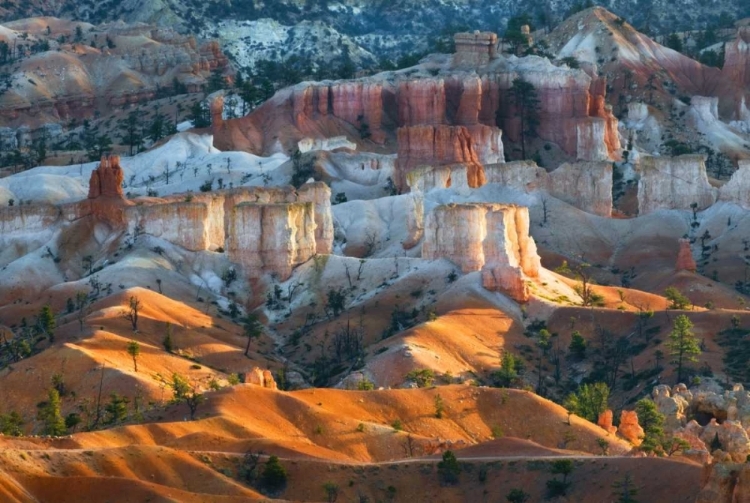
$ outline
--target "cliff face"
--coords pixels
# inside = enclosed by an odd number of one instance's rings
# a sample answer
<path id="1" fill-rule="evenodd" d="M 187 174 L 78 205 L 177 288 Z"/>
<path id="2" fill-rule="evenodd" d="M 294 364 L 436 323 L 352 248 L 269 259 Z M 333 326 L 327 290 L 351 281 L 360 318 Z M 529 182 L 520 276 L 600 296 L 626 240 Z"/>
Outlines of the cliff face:
<path id="1" fill-rule="evenodd" d="M 252 277 L 258 277 L 264 272 L 276 273 L 283 282 L 289 278 L 294 267 L 309 260 L 316 252 L 314 209 L 314 203 L 260 204 L 244 203 L 233 208 L 232 213 L 229 217 L 229 230 L 226 250 L 231 261 L 240 265 L 245 273 Z"/>
<path id="2" fill-rule="evenodd" d="M 532 161 L 515 161 L 509 163 L 488 165 L 483 171 L 486 183 L 493 183 L 529 193 L 534 191 L 541 190 L 586 212 L 605 217 L 610 217 L 612 212 L 612 165 L 608 162 L 597 162 L 583 161 L 575 163 L 565 163 L 550 173 L 539 167 Z M 431 167 L 423 166 L 410 171 L 406 177 L 406 182 L 412 191 L 425 193 L 435 189 L 455 188 L 459 190 L 473 188 L 472 165 L 455 164 L 450 166 Z"/>
<path id="3" fill-rule="evenodd" d="M 573 164 L 565 163 L 549 174 L 549 191 L 551 195 L 585 211 L 599 216 L 610 217 L 612 212 L 612 164 L 608 162 L 579 162 Z"/>
<path id="4" fill-rule="evenodd" d="M 529 297 L 528 288 L 525 283 L 525 278 L 535 278 L 539 276 L 540 262 L 533 239 L 529 235 L 529 217 L 527 208 L 500 204 L 462 204 L 436 207 L 426 218 L 422 251 L 422 258 L 430 260 L 445 258 L 459 266 L 464 273 L 482 271 L 483 286 L 488 290 L 501 292 L 520 302 L 526 302 Z"/>
<path id="5" fill-rule="evenodd" d="M 129 223 L 129 231 L 133 236 L 137 233 L 143 233 L 163 239 L 191 251 L 201 251 L 210 249 L 210 241 L 208 229 L 208 209 L 205 204 L 190 202 L 177 202 L 168 204 L 133 206 L 126 211 L 126 217 Z"/>
<path id="6" fill-rule="evenodd" d="M 481 187 L 485 182 L 484 171 L 475 147 L 474 139 L 467 128 L 462 126 L 441 126 L 421 125 L 399 128 L 398 133 L 399 154 L 397 160 L 394 182 L 399 190 L 405 191 L 408 187 L 407 179 L 407 173 L 417 166 L 439 166 L 449 164 L 464 163 L 468 168 L 468 183 L 470 187 Z"/>
<path id="7" fill-rule="evenodd" d="M 723 201 L 732 202 L 746 209 L 750 209 L 750 160 L 740 160 L 738 168 L 727 183 L 719 189 L 719 199 Z"/>
<path id="8" fill-rule="evenodd" d="M 380 83 L 359 80 L 357 81 L 342 81 L 329 84 L 316 84 L 295 87 L 291 95 L 293 110 L 294 124 L 302 131 L 317 132 L 314 122 L 326 117 L 335 117 L 356 127 L 361 127 L 364 123 L 368 127 L 373 141 L 381 143 L 385 137 L 382 129 L 383 101 L 382 97 L 383 87 Z"/>
<path id="9" fill-rule="evenodd" d="M 725 54 L 724 65 L 722 71 L 723 76 L 727 79 L 738 84 L 740 88 L 747 90 L 750 85 L 750 26 L 740 27 L 737 38 L 733 41 L 725 44 L 724 48 Z"/>
<path id="10" fill-rule="evenodd" d="M 605 103 L 606 80 L 593 73 L 557 67 L 538 59 L 517 61 L 512 68 L 492 62 L 479 68 L 480 73 L 454 70 L 438 76 L 427 76 L 423 73 L 417 78 L 400 73 L 386 74 L 364 79 L 327 83 L 304 83 L 277 93 L 273 100 L 246 117 L 227 121 L 220 127 L 214 127 L 215 145 L 222 149 L 247 149 L 257 153 L 274 151 L 280 140 L 285 146 L 307 137 L 320 138 L 357 134 L 354 130 L 367 125 L 374 141 L 383 142 L 394 126 L 404 128 L 419 126 L 465 126 L 469 131 L 481 163 L 496 163 L 504 161 L 499 126 L 512 141 L 519 141 L 520 125 L 519 115 L 510 91 L 514 78 L 523 77 L 535 87 L 540 101 L 538 135 L 541 140 L 558 144 L 568 155 L 586 160 L 599 160 L 618 157 L 620 146 L 616 119 Z"/>
<path id="11" fill-rule="evenodd" d="M 661 209 L 689 209 L 691 204 L 696 203 L 699 209 L 704 209 L 713 204 L 717 197 L 717 190 L 710 186 L 706 173 L 705 156 L 701 155 L 684 155 L 677 157 L 643 157 L 641 163 L 641 176 L 638 186 L 638 198 L 639 214 L 643 215 Z"/>

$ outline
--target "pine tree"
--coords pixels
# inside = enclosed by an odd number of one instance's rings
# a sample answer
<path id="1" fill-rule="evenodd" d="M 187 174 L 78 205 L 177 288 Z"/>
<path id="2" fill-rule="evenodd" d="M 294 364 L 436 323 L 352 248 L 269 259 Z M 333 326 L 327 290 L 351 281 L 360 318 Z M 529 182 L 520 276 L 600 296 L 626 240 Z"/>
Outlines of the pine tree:
<path id="1" fill-rule="evenodd" d="M 128 354 L 132 357 L 134 366 L 134 370 L 136 373 L 138 372 L 137 359 L 140 354 L 140 345 L 136 340 L 131 340 L 127 345 L 127 350 Z"/>
<path id="2" fill-rule="evenodd" d="M 690 329 L 694 326 L 686 315 L 680 315 L 675 320 L 673 329 L 669 336 L 669 340 L 666 344 L 673 358 L 672 362 L 675 366 L 677 371 L 677 383 L 681 382 L 683 375 L 683 368 L 686 362 L 698 362 L 697 355 L 701 355 L 701 350 L 697 339 Z"/>
<path id="3" fill-rule="evenodd" d="M 65 422 L 61 412 L 61 401 L 59 393 L 56 389 L 52 388 L 48 391 L 48 400 L 44 406 L 40 409 L 38 417 L 44 424 L 44 434 L 52 436 L 59 436 L 64 435 L 66 431 Z"/>
<path id="4" fill-rule="evenodd" d="M 639 423 L 644 431 L 644 438 L 642 443 L 639 448 L 646 452 L 654 452 L 660 450 L 664 435 L 663 425 L 665 418 L 658 410 L 655 403 L 647 398 L 639 400 L 636 404 L 635 409 L 637 414 Z"/>
<path id="5" fill-rule="evenodd" d="M 539 113 L 540 101 L 535 87 L 529 82 L 519 77 L 514 80 L 510 92 L 514 102 L 516 115 L 520 120 L 520 135 L 522 155 L 523 160 L 527 158 L 526 149 L 527 140 L 536 135 L 536 129 L 539 124 Z"/>
<path id="6" fill-rule="evenodd" d="M 50 342 L 54 342 L 55 319 L 49 304 L 43 306 L 37 318 L 37 325 L 39 332 L 47 336 Z"/>
<path id="7" fill-rule="evenodd" d="M 631 475 L 627 473 L 621 481 L 617 481 L 612 485 L 615 490 L 613 495 L 617 497 L 617 503 L 637 503 L 635 497 L 637 494 L 637 490 L 634 485 Z"/>

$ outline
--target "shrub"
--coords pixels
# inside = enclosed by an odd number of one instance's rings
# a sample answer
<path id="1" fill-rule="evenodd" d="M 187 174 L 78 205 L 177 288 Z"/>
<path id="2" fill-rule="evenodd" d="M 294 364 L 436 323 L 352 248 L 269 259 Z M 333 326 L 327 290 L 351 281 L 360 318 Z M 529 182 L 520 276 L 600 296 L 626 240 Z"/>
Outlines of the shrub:
<path id="1" fill-rule="evenodd" d="M 434 372 L 430 369 L 422 369 L 418 370 L 414 370 L 410 372 L 406 376 L 406 378 L 416 383 L 419 388 L 422 388 L 431 386 L 434 380 Z"/>
<path id="2" fill-rule="evenodd" d="M 287 474 L 286 470 L 280 462 L 278 457 L 272 455 L 267 461 L 261 476 L 261 484 L 265 489 L 273 492 L 281 490 L 285 487 L 287 480 Z"/>

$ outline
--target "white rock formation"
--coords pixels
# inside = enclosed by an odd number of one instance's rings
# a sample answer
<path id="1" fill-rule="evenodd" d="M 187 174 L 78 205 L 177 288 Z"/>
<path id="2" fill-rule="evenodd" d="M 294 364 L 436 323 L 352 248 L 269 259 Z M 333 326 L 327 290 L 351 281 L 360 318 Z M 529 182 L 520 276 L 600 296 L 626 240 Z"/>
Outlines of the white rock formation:
<path id="1" fill-rule="evenodd" d="M 424 259 L 432 260 L 446 258 L 459 266 L 464 273 L 482 271 L 483 286 L 489 290 L 502 292 L 520 302 L 528 301 L 529 295 L 526 279 L 539 276 L 540 261 L 533 238 L 529 237 L 529 221 L 528 208 L 513 205 L 491 204 L 451 204 L 437 207 L 426 217 L 422 255 Z"/>
<path id="2" fill-rule="evenodd" d="M 689 209 L 691 204 L 696 203 L 699 209 L 704 209 L 712 205 L 717 199 L 718 191 L 709 185 L 705 165 L 706 157 L 702 155 L 684 155 L 676 157 L 656 157 L 644 156 L 641 161 L 640 176 L 638 187 L 638 198 L 639 214 L 642 215 L 662 209 Z"/>

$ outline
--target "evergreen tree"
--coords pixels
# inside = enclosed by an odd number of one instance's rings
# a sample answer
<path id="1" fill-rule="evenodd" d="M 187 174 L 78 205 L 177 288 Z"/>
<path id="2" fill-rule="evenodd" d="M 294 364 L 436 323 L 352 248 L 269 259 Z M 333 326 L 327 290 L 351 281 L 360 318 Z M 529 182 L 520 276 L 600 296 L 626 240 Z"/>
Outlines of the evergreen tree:
<path id="1" fill-rule="evenodd" d="M 638 503 L 634 496 L 637 496 L 637 490 L 634 485 L 631 475 L 627 473 L 621 481 L 616 481 L 613 485 L 614 490 L 615 488 L 614 496 L 617 497 L 617 503 Z"/>
<path id="2" fill-rule="evenodd" d="M 141 133 L 141 122 L 140 117 L 137 111 L 131 111 L 124 122 L 120 126 L 121 133 L 120 138 L 125 144 L 129 146 L 129 154 L 131 157 L 134 153 L 134 149 L 139 149 L 142 144 L 143 140 Z"/>
<path id="3" fill-rule="evenodd" d="M 539 112 L 540 102 L 537 91 L 533 85 L 521 77 L 514 79 L 510 92 L 514 102 L 516 115 L 520 121 L 520 135 L 522 156 L 523 160 L 527 158 L 526 147 L 528 140 L 536 135 L 536 129 L 539 124 Z"/>
<path id="4" fill-rule="evenodd" d="M 253 314 L 248 314 L 243 320 L 243 324 L 244 334 L 247 339 L 247 345 L 244 354 L 247 358 L 252 341 L 260 337 L 263 331 L 263 326 L 258 319 L 257 315 Z"/>
<path id="5" fill-rule="evenodd" d="M 137 359 L 140 354 L 140 345 L 136 340 L 131 340 L 127 345 L 127 352 L 132 358 L 134 366 L 134 370 L 136 373 L 138 372 Z"/>
<path id="6" fill-rule="evenodd" d="M 52 388 L 48 392 L 48 400 L 40 410 L 38 417 L 44 424 L 43 431 L 45 435 L 56 436 L 64 435 L 66 431 L 65 422 L 61 414 L 61 402 L 59 393 L 56 389 Z"/>
<path id="7" fill-rule="evenodd" d="M 606 383 L 599 382 L 594 384 L 585 384 L 581 386 L 579 390 L 568 397 L 565 403 L 566 408 L 573 413 L 592 422 L 596 422 L 600 414 L 607 410 L 610 390 Z"/>
<path id="8" fill-rule="evenodd" d="M 37 318 L 37 328 L 40 334 L 44 334 L 48 338 L 50 342 L 54 342 L 55 319 L 49 304 L 43 306 Z"/>
<path id="9" fill-rule="evenodd" d="M 680 315 L 675 320 L 673 329 L 666 344 L 673 358 L 672 362 L 677 371 L 677 383 L 681 382 L 683 375 L 683 368 L 686 362 L 698 362 L 697 355 L 701 355 L 701 350 L 697 339 L 691 330 L 693 326 L 688 317 L 684 315 Z"/>
<path id="10" fill-rule="evenodd" d="M 663 426 L 665 418 L 658 410 L 655 403 L 647 398 L 639 400 L 636 404 L 635 409 L 637 414 L 639 423 L 644 431 L 644 438 L 642 443 L 640 449 L 646 452 L 656 452 L 660 451 L 664 436 Z"/>
<path id="11" fill-rule="evenodd" d="M 191 107 L 189 112 L 188 119 L 192 121 L 195 128 L 205 128 L 211 126 L 211 121 L 210 112 L 207 106 L 200 101 L 196 101 Z"/>

